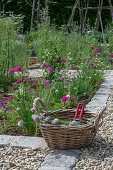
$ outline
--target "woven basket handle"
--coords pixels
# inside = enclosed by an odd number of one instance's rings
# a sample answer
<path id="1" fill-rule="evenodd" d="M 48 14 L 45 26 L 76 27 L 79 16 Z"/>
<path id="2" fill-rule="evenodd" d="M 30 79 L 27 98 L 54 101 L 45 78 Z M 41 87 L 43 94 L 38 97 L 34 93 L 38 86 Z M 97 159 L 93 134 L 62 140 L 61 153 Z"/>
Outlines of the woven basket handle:
<path id="1" fill-rule="evenodd" d="M 36 109 L 38 113 L 38 108 L 37 103 L 39 102 L 41 104 L 43 112 L 44 112 L 43 115 L 47 114 L 47 111 L 44 105 L 43 100 L 39 98 L 35 98 L 34 100 L 33 107 L 36 108 Z"/>
<path id="2" fill-rule="evenodd" d="M 98 113 L 98 115 L 95 121 L 94 122 L 95 129 L 96 133 L 99 128 L 100 127 L 102 126 L 103 120 L 103 115 L 105 108 L 106 110 L 106 105 L 103 105 L 100 109 Z"/>

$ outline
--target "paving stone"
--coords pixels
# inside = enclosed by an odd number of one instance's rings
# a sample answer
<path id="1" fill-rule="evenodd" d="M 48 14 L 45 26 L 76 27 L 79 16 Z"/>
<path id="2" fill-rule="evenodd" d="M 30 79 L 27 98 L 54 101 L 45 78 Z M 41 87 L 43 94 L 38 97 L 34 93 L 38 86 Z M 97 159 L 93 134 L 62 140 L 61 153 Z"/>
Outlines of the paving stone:
<path id="1" fill-rule="evenodd" d="M 17 147 L 28 148 L 32 148 L 34 150 L 40 148 L 45 149 L 47 147 L 46 143 L 45 143 L 43 138 L 41 137 L 33 137 L 21 136 L 17 136 L 10 142 L 10 146 Z"/>
<path id="2" fill-rule="evenodd" d="M 55 170 L 63 168 L 65 169 L 69 169 L 73 167 L 74 164 L 75 166 L 75 164 L 80 158 L 80 153 L 76 152 L 76 150 L 55 150 L 55 152 L 46 156 L 44 162 L 42 163 L 42 167 L 38 170 L 43 170 L 44 168 L 48 168 L 53 169 L 51 168 L 56 168 Z"/>
<path id="3" fill-rule="evenodd" d="M 39 170 L 71 170 L 71 168 L 61 167 L 55 167 L 47 166 L 43 166 L 38 169 Z"/>
<path id="4" fill-rule="evenodd" d="M 9 145 L 11 141 L 15 138 L 14 136 L 6 135 L 0 135 L 0 146 Z"/>

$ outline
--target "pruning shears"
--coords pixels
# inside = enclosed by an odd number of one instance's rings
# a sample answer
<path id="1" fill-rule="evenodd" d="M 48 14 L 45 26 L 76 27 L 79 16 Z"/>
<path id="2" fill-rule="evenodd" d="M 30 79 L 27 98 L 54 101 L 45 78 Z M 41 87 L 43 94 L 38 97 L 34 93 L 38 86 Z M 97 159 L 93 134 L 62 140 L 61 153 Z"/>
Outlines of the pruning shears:
<path id="1" fill-rule="evenodd" d="M 82 123 L 82 116 L 84 112 L 84 109 L 85 105 L 83 104 L 78 104 L 77 107 L 75 115 L 73 121 L 69 124 L 73 126 L 74 125 L 79 124 L 77 123 Z M 82 106 L 82 110 L 81 110 L 79 118 L 77 118 L 79 113 L 79 109 L 81 105 Z"/>

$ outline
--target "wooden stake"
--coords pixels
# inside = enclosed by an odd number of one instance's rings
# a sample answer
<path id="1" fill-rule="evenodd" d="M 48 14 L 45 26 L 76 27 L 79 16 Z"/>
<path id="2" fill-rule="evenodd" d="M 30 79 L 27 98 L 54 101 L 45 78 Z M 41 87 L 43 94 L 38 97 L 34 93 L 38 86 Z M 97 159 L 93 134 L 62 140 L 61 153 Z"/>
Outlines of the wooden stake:
<path id="1" fill-rule="evenodd" d="M 31 26 L 30 31 L 33 31 L 33 24 L 34 14 L 35 4 L 35 0 L 33 0 L 32 10 L 31 21 Z"/>
<path id="2" fill-rule="evenodd" d="M 99 4 L 98 8 L 97 17 L 96 27 L 96 31 L 98 31 L 99 27 L 100 19 L 99 13 L 101 13 L 103 4 L 103 0 L 99 0 Z M 100 3 L 100 1 L 101 1 L 101 2 Z"/>

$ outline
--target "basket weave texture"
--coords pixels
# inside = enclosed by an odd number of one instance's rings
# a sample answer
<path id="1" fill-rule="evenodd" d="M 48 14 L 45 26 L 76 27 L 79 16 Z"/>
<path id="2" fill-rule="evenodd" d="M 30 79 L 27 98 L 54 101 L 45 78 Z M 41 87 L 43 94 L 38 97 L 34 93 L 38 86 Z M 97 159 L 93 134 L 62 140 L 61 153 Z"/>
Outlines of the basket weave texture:
<path id="1" fill-rule="evenodd" d="M 45 124 L 39 123 L 39 125 L 42 135 L 44 138 L 49 147 L 53 148 L 54 149 L 74 149 L 84 147 L 90 144 L 95 136 L 97 131 L 102 124 L 103 117 L 103 113 L 105 109 L 105 106 L 103 106 L 97 114 L 97 115 L 92 113 L 88 113 L 85 111 L 83 115 L 83 123 L 82 125 L 70 126 L 59 125 Z M 59 110 L 46 112 L 44 116 L 53 116 L 61 120 L 65 120 L 72 121 L 74 117 L 76 110 L 72 109 L 67 109 L 65 110 Z M 90 119 L 93 117 L 95 117 L 95 119 Z M 43 106 L 44 108 L 44 105 Z M 90 121 L 91 120 L 93 121 Z"/>

